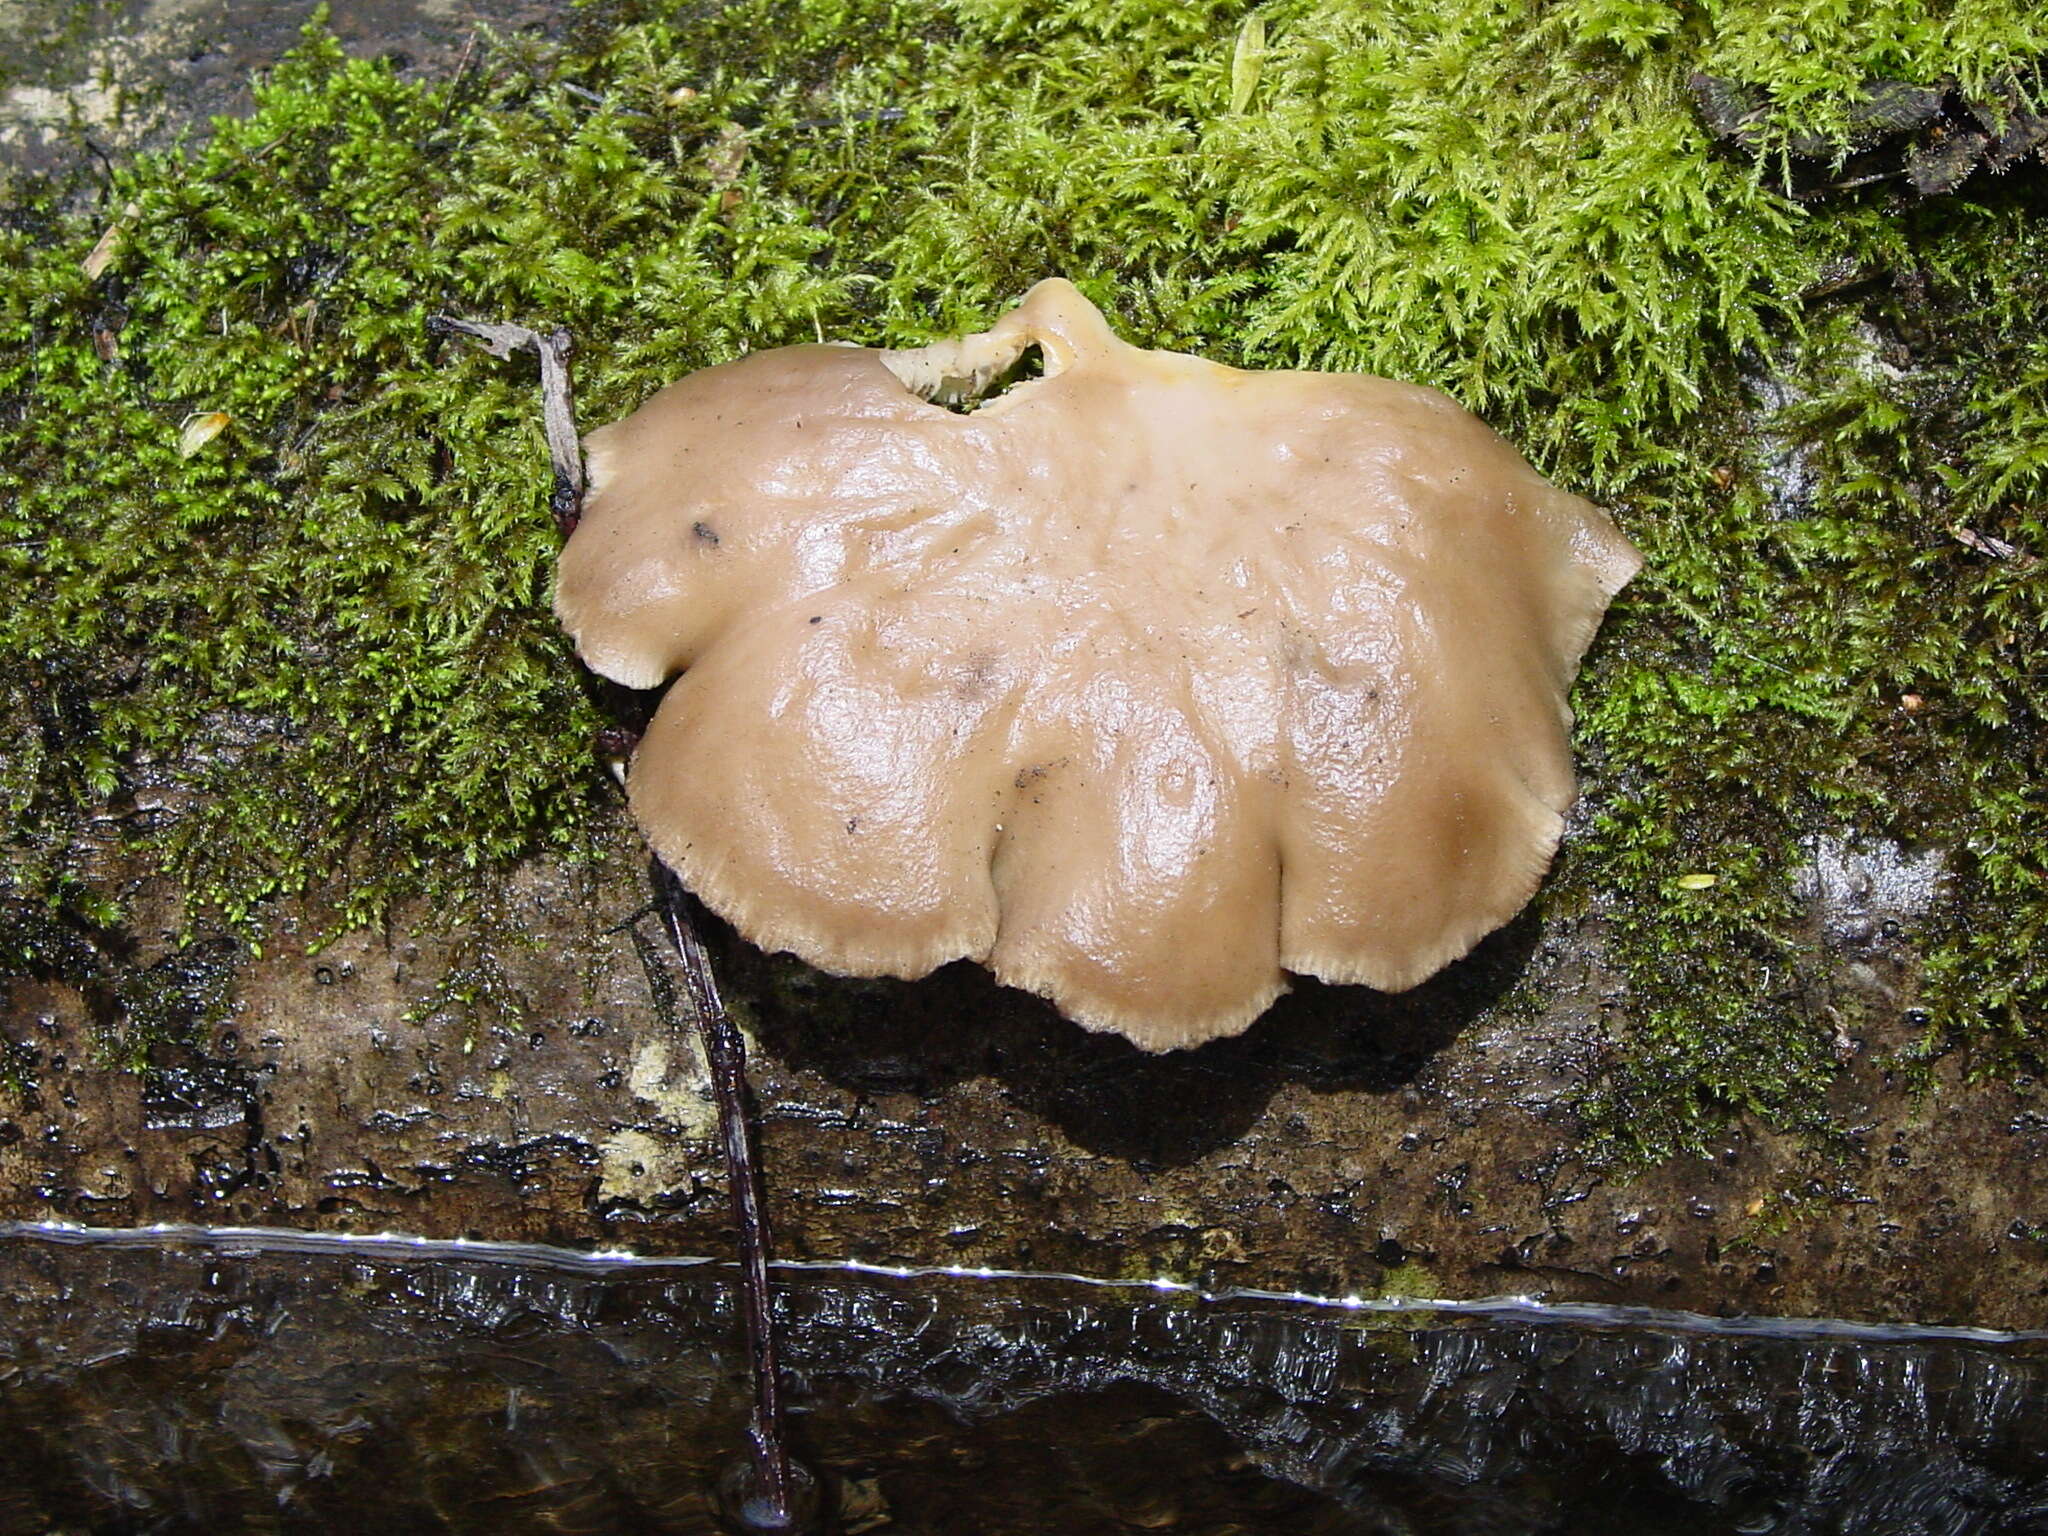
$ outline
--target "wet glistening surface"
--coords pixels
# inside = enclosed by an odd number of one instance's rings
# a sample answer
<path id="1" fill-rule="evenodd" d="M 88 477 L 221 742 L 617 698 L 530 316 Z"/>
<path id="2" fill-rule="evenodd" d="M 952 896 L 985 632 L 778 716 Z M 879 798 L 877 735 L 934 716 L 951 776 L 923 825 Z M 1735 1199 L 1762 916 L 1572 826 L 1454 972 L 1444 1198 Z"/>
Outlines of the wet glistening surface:
<path id="1" fill-rule="evenodd" d="M 776 1304 L 800 1456 L 826 1478 L 840 1532 L 1104 1532 L 2015 1532 L 2048 1529 L 2048 1336 L 1752 1319 L 1539 1304 L 1340 1301 L 1031 1275 L 778 1265 Z M 0 1235 L 0 1531 L 715 1532 L 717 1479 L 741 1453 L 747 1401 L 728 1265 L 497 1245 L 191 1228 L 120 1231 L 18 1224 Z"/>

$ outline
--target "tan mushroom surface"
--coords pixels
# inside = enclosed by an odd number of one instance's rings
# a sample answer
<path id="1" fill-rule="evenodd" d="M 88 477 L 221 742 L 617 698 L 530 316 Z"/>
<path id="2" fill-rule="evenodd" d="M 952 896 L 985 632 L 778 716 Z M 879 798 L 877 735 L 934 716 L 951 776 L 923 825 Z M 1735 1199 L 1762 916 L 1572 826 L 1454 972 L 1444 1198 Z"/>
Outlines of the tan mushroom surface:
<path id="1" fill-rule="evenodd" d="M 1075 286 L 1054 278 L 984 333 L 905 352 L 826 344 L 768 350 L 689 375 L 587 440 L 592 493 L 560 563 L 556 610 L 589 666 L 634 688 L 674 681 L 630 764 L 630 806 L 656 852 L 747 939 L 838 973 L 916 977 L 961 956 L 1053 1001 L 1069 1018 L 1161 1051 L 1241 1031 L 1285 989 L 1287 971 L 1397 991 L 1423 980 L 1518 912 L 1542 880 L 1574 793 L 1566 692 L 1608 602 L 1640 562 L 1603 510 L 1544 481 L 1505 440 L 1440 392 L 1364 375 L 1245 371 L 1122 342 Z M 944 401 L 970 402 L 1035 346 L 1044 370 L 963 412 Z"/>

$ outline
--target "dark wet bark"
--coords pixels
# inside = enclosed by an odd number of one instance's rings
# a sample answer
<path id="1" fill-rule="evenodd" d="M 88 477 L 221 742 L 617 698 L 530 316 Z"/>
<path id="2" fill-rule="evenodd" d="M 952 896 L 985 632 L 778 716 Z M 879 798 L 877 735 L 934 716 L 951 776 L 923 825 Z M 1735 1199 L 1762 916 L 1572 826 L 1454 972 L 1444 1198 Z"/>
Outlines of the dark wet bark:
<path id="1" fill-rule="evenodd" d="M 2037 1168 L 2048 1153 L 2048 1094 L 2034 1081 L 1968 1083 L 1959 1064 L 1939 1061 L 1923 1096 L 1874 1063 L 1910 1036 L 1909 951 L 1892 938 L 1842 949 L 1835 985 L 1867 996 L 1869 1021 L 1830 1106 L 1845 1135 L 1810 1144 L 1740 1124 L 1694 1155 L 1627 1175 L 1597 1171 L 1575 1106 L 1632 1026 L 1592 923 L 1542 925 L 1528 918 L 1441 979 L 1401 998 L 1305 985 L 1242 1039 L 1160 1058 L 1081 1031 L 964 965 L 917 984 L 836 981 L 707 929 L 731 1008 L 751 1037 L 769 1218 L 785 1256 L 1183 1277 L 1343 1294 L 1392 1284 L 1463 1296 L 1509 1293 L 1736 1311 L 2032 1326 L 2048 1279 Z M 730 1254 L 733 1241 L 707 1069 L 663 1021 L 640 954 L 671 967 L 622 816 L 615 859 L 596 873 L 533 865 L 511 885 L 492 931 L 349 933 L 312 956 L 294 946 L 328 920 L 317 907 L 288 908 L 265 956 L 231 966 L 229 1013 L 187 1045 L 158 1047 L 147 1078 L 104 1062 L 92 996 L 57 981 L 17 985 L 4 1022 L 14 1086 L 0 1089 L 0 1216 L 120 1225 L 191 1221 L 492 1237 L 675 1253 Z M 169 943 L 175 907 L 145 903 L 124 974 L 191 961 Z M 1494 1006 L 1518 977 L 1544 1002 L 1532 1017 Z M 453 975 L 474 1000 L 436 1004 L 437 983 Z"/>

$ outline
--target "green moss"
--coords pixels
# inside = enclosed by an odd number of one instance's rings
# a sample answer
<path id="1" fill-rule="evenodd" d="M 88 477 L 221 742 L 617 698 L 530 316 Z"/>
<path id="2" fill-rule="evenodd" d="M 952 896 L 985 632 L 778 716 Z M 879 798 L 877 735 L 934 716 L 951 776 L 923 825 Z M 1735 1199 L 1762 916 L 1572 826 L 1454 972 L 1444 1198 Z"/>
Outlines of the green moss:
<path id="1" fill-rule="evenodd" d="M 1772 169 L 1718 149 L 1696 119 L 1686 83 L 1699 70 L 1760 91 L 1765 151 L 1816 133 L 1841 141 L 1868 79 L 2038 87 L 2048 22 L 2026 3 L 1670 6 L 1638 0 L 1398 0 L 1374 7 L 1272 3 L 1256 71 L 1237 45 L 1246 11 L 1196 0 L 748 2 L 702 15 L 647 4 L 592 8 L 573 48 L 501 43 L 456 84 L 409 84 L 314 35 L 204 147 L 123 164 L 97 209 L 21 185 L 0 242 L 0 690 L 0 793 L 17 901 L 116 921 L 94 859 L 108 816 L 193 894 L 195 919 L 257 927 L 267 897 L 345 874 L 349 922 L 421 893 L 456 911 L 509 862 L 544 850 L 591 855 L 601 790 L 587 763 L 595 716 L 548 614 L 548 476 L 528 375 L 426 337 L 438 309 L 572 327 L 587 421 L 616 416 L 682 370 L 818 334 L 905 343 L 974 323 L 1048 271 L 1074 275 L 1133 338 L 1247 365 L 1367 369 L 1439 384 L 1488 415 L 1564 483 L 1608 499 L 1650 562 L 1612 617 L 1578 696 L 1591 816 L 1560 863 L 1552 905 L 1599 915 L 1631 997 L 1620 1054 L 1589 1114 L 1631 1156 L 1692 1145 L 1735 1110 L 1819 1130 L 1835 1062 L 1830 1029 L 1801 1003 L 1819 960 L 1792 893 L 1802 836 L 1847 828 L 1951 849 L 1955 896 L 1925 939 L 1929 1042 L 1962 1041 L 1988 1071 L 2033 1048 L 2048 987 L 2034 943 L 2048 909 L 2041 731 L 2048 373 L 2038 188 L 1979 181 L 1924 209 L 1880 189 L 1804 207 L 1774 191 Z M 1775 464 L 1799 443 L 1814 480 L 1803 500 L 1772 494 Z M 129 203 L 122 251 L 97 279 L 80 262 Z M 179 426 L 191 412 L 225 412 L 226 430 L 184 457 Z M 1958 525 L 2023 551 L 2003 560 L 1953 536 Z"/>
<path id="2" fill-rule="evenodd" d="M 1427 1300 L 1441 1297 L 1447 1294 L 1439 1278 L 1427 1267 L 1411 1259 L 1387 1269 L 1381 1278 L 1377 1298 L 1383 1300 Z"/>

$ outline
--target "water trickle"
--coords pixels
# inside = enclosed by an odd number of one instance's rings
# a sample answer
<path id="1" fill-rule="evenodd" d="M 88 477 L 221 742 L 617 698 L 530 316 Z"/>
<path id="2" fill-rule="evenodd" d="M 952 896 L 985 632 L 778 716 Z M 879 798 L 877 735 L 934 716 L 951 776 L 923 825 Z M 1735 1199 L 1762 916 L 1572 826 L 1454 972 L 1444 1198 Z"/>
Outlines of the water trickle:
<path id="1" fill-rule="evenodd" d="M 1047 1275 L 781 1264 L 775 1302 L 797 1453 L 814 1473 L 821 1531 L 1076 1536 L 1147 1531 L 1602 1533 L 2017 1532 L 2048 1527 L 2048 1336 L 1487 1302 L 1347 1301 Z M 748 1400 L 727 1264 L 502 1245 L 204 1229 L 121 1232 L 21 1225 L 0 1229 L 0 1530 L 704 1533 L 748 1533 L 743 1467 Z"/>

